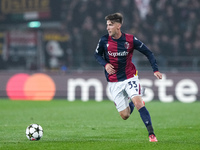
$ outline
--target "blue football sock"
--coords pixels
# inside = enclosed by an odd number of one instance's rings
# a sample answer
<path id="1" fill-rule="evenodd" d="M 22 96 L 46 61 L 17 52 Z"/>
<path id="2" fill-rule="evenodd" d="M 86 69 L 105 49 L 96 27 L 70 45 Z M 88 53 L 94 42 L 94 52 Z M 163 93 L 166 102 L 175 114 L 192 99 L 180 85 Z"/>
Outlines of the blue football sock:
<path id="1" fill-rule="evenodd" d="M 146 127 L 153 125 L 152 124 L 150 115 L 148 111 L 145 106 L 140 109 L 139 110 L 140 115 Z"/>
<path id="2" fill-rule="evenodd" d="M 130 115 L 133 111 L 135 106 L 133 102 L 131 101 L 129 104 L 130 110 L 131 110 Z"/>

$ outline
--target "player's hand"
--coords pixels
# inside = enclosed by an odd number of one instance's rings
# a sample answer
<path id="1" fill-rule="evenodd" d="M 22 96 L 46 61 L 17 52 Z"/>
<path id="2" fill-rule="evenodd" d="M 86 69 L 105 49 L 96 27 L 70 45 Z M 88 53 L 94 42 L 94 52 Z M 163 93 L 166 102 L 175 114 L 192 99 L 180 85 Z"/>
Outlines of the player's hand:
<path id="1" fill-rule="evenodd" d="M 105 68 L 108 73 L 110 74 L 114 74 L 115 72 L 114 66 L 109 63 L 107 64 L 106 64 Z"/>
<path id="2" fill-rule="evenodd" d="M 154 72 L 154 76 L 158 77 L 156 78 L 158 79 L 162 79 L 162 74 L 158 71 L 156 72 Z"/>

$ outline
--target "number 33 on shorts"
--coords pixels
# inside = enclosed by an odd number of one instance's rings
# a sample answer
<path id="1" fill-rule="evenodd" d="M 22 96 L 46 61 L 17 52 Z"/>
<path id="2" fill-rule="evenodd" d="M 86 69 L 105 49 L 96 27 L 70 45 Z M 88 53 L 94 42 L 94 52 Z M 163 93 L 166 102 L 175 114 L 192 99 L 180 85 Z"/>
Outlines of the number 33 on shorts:
<path id="1" fill-rule="evenodd" d="M 138 87 L 136 83 L 136 81 L 129 81 L 128 84 L 130 85 L 130 89 L 134 88 L 137 92 L 138 89 L 136 88 Z"/>
<path id="2" fill-rule="evenodd" d="M 126 86 L 126 89 L 125 89 L 129 97 L 131 98 L 135 96 L 141 96 L 141 89 L 140 84 L 138 79 L 134 80 L 133 81 L 133 77 L 131 81 L 130 79 L 127 83 L 128 86 Z"/>

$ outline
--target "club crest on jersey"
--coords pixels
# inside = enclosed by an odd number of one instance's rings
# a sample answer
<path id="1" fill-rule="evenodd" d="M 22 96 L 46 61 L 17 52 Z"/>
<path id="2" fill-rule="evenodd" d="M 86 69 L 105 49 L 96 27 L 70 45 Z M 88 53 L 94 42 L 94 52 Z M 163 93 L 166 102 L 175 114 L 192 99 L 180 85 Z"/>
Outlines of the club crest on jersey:
<path id="1" fill-rule="evenodd" d="M 126 42 L 125 41 L 124 46 L 127 50 L 128 49 L 130 45 L 128 44 L 130 43 Z"/>

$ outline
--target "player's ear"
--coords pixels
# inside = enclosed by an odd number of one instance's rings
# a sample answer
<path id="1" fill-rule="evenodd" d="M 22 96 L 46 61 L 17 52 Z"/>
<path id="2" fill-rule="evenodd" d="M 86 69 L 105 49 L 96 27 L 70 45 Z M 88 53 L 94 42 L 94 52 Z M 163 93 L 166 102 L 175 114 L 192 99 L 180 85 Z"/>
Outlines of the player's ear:
<path id="1" fill-rule="evenodd" d="M 119 30 L 120 29 L 122 25 L 119 23 L 118 24 L 117 29 Z"/>

